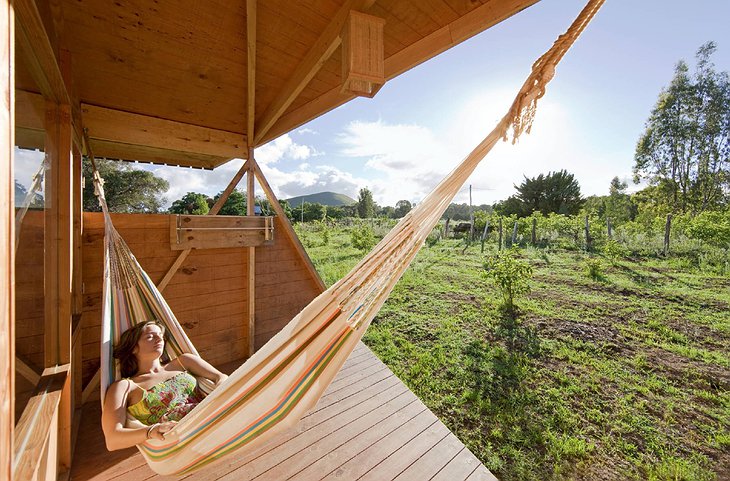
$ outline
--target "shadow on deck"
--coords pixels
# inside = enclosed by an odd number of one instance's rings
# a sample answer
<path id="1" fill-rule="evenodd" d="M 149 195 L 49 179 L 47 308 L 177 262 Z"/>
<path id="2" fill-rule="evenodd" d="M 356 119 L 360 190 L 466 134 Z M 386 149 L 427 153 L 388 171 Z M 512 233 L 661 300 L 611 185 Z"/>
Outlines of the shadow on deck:
<path id="1" fill-rule="evenodd" d="M 234 479 L 239 480 L 353 480 L 357 479 L 378 480 L 493 480 L 497 480 L 446 427 L 364 344 L 360 343 L 314 409 L 294 428 L 252 451 L 240 450 L 186 477 L 196 480 Z M 106 450 L 100 426 L 100 408 L 97 401 L 85 405 L 71 471 L 71 480 L 105 480 L 123 479 L 127 481 L 171 478 L 157 475 L 149 468 L 136 448 L 113 452 Z M 229 373 L 237 366 L 230 364 L 222 367 Z"/>

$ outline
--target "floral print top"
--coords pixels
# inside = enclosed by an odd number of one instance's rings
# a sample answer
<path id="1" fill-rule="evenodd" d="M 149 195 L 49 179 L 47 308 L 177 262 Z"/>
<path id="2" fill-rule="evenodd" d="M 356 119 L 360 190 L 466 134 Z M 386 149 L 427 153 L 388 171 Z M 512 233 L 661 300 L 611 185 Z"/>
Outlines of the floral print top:
<path id="1" fill-rule="evenodd" d="M 130 414 L 141 422 L 147 425 L 168 421 L 179 421 L 203 400 L 204 396 L 197 387 L 197 380 L 187 372 L 182 372 L 144 391 L 142 399 L 133 405 L 128 406 L 127 410 Z"/>

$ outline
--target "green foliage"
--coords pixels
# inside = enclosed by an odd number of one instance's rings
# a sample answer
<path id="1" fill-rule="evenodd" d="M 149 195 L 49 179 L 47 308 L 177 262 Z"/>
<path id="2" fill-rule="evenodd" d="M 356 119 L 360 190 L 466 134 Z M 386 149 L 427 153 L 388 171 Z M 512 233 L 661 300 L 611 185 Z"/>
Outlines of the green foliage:
<path id="1" fill-rule="evenodd" d="M 697 64 L 694 76 L 690 75 L 688 65 L 683 61 L 678 62 L 673 79 L 668 87 L 661 92 L 658 100 L 646 124 L 646 130 L 639 140 L 636 150 L 634 170 L 635 180 L 646 179 L 655 187 L 653 193 L 662 199 L 658 203 L 676 212 L 699 212 L 721 208 L 727 204 L 730 190 L 730 123 L 728 113 L 730 109 L 730 82 L 727 72 L 716 72 L 710 58 L 716 49 L 716 44 L 710 42 L 700 47 L 696 55 Z"/>
<path id="2" fill-rule="evenodd" d="M 504 306 L 508 311 L 513 312 L 515 307 L 514 299 L 519 296 L 527 293 L 530 289 L 530 281 L 532 277 L 532 269 L 529 263 L 517 258 L 517 249 L 508 249 L 486 257 L 483 266 L 485 270 L 484 274 L 486 278 L 494 282 L 501 291 L 503 298 Z"/>
<path id="3" fill-rule="evenodd" d="M 243 216 L 247 215 L 247 196 L 246 192 L 241 191 L 235 188 L 230 194 L 217 214 L 222 215 Z M 219 200 L 223 193 L 221 190 L 213 199 L 213 206 Z"/>
<path id="4" fill-rule="evenodd" d="M 469 204 L 465 203 L 458 204 L 456 203 L 451 203 L 447 208 L 441 218 L 446 219 L 459 220 L 466 221 L 470 220 L 470 213 L 473 211 L 484 211 L 491 214 L 493 210 L 493 207 L 485 204 L 481 205 L 475 205 L 470 208 Z"/>
<path id="5" fill-rule="evenodd" d="M 394 212 L 394 218 L 400 218 L 404 217 L 407 213 L 411 211 L 413 207 L 410 201 L 406 200 L 399 200 L 396 204 Z"/>
<path id="6" fill-rule="evenodd" d="M 730 210 L 725 212 L 704 212 L 699 214 L 690 221 L 686 231 L 688 237 L 706 242 L 713 246 L 727 249 L 730 248 Z"/>
<path id="7" fill-rule="evenodd" d="M 130 163 L 100 159 L 95 162 L 104 182 L 104 188 L 107 204 L 111 212 L 132 213 L 158 213 L 166 200 L 161 196 L 169 187 L 169 183 L 165 180 L 156 176 L 151 172 L 144 170 L 135 170 Z M 101 208 L 94 193 L 93 172 L 90 161 L 84 159 L 82 169 L 85 185 L 83 192 L 83 206 L 85 211 L 99 212 Z"/>
<path id="8" fill-rule="evenodd" d="M 584 269 L 587 276 L 594 280 L 603 280 L 605 277 L 603 273 L 603 264 L 599 258 L 595 257 L 590 257 L 584 261 L 585 268 Z"/>
<path id="9" fill-rule="evenodd" d="M 306 202 L 302 205 L 295 206 L 292 210 L 292 215 L 294 220 L 307 222 L 320 221 L 326 218 L 328 211 L 328 207 L 322 204 Z"/>
<path id="10" fill-rule="evenodd" d="M 534 178 L 526 178 L 516 189 L 518 193 L 494 208 L 502 215 L 509 215 L 514 214 L 520 217 L 528 216 L 534 212 L 539 212 L 545 215 L 555 213 L 571 215 L 579 212 L 583 201 L 581 196 L 579 184 L 573 175 L 564 170 L 556 172 L 551 172 L 546 175 L 541 174 Z"/>
<path id="11" fill-rule="evenodd" d="M 375 204 L 372 193 L 368 188 L 360 188 L 357 204 L 357 213 L 360 218 L 371 218 L 375 216 Z"/>
<path id="12" fill-rule="evenodd" d="M 351 234 L 351 243 L 353 247 L 362 251 L 371 249 L 375 244 L 375 239 L 373 229 L 367 225 L 363 224 L 352 229 Z"/>
<path id="13" fill-rule="evenodd" d="M 178 214 L 199 215 L 206 215 L 209 211 L 208 197 L 203 194 L 193 192 L 189 192 L 180 199 L 174 201 L 169 210 L 170 213 Z"/>
<path id="14" fill-rule="evenodd" d="M 615 262 L 620 259 L 627 256 L 629 253 L 627 249 L 614 239 L 610 239 L 605 242 L 602 250 L 604 255 L 612 261 L 610 262 Z"/>

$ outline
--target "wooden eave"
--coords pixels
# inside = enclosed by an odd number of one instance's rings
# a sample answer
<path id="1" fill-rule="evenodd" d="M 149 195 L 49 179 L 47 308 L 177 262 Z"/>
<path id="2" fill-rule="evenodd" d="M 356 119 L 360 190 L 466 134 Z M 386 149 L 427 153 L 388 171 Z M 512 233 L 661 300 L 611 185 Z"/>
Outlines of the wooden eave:
<path id="1" fill-rule="evenodd" d="M 206 0 L 161 0 L 154 2 L 87 0 L 56 0 L 52 2 L 34 2 L 39 11 L 27 21 L 27 15 L 18 15 L 25 27 L 17 29 L 19 48 L 16 81 L 19 101 L 16 112 L 39 104 L 34 94 L 65 103 L 63 85 L 58 87 L 64 51 L 71 65 L 65 91 L 76 111 L 75 121 L 87 129 L 96 156 L 212 169 L 234 158 L 248 158 L 248 150 L 272 140 L 354 98 L 341 92 L 341 27 L 348 11 L 357 10 L 385 19 L 384 40 L 385 73 L 388 80 L 526 8 L 538 0 L 428 0 L 322 0 L 314 2 Z M 39 147 L 39 126 L 29 121 L 36 113 L 18 112 L 18 144 L 27 147 Z M 255 52 L 254 62 L 248 62 L 248 52 Z M 247 9 L 257 18 L 251 23 Z M 33 0 L 20 0 L 19 4 L 31 4 Z M 248 40 L 249 29 L 256 44 Z"/>

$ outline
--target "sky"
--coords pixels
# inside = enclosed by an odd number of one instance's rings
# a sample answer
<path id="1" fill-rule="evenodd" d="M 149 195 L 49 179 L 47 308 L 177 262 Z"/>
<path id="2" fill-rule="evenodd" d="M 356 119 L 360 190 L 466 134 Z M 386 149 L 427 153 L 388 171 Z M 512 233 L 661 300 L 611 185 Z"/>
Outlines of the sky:
<path id="1" fill-rule="evenodd" d="M 400 199 L 417 203 L 489 133 L 506 111 L 537 58 L 564 32 L 585 4 L 584 0 L 543 0 L 520 13 L 386 83 L 373 99 L 358 98 L 255 150 L 255 157 L 279 199 L 329 190 L 356 198 L 361 187 L 369 187 L 379 205 L 394 205 Z M 491 204 L 512 195 L 524 178 L 564 169 L 576 176 L 584 196 L 605 194 L 614 175 L 629 182 L 631 191 L 640 189 L 631 183 L 634 148 L 661 90 L 670 82 L 677 62 L 682 58 L 694 69 L 694 54 L 702 44 L 713 40 L 719 47 L 712 58 L 718 71 L 730 71 L 730 0 L 608 0 L 561 63 L 541 102 L 530 135 L 523 135 L 517 144 L 502 142 L 485 158 L 454 200 L 468 203 L 471 184 L 474 204 Z M 190 191 L 213 195 L 224 189 L 243 161 L 236 159 L 212 171 L 138 164 L 170 182 L 166 206 Z M 16 178 L 27 187 L 40 162 L 38 153 L 20 153 L 16 155 Z"/>

